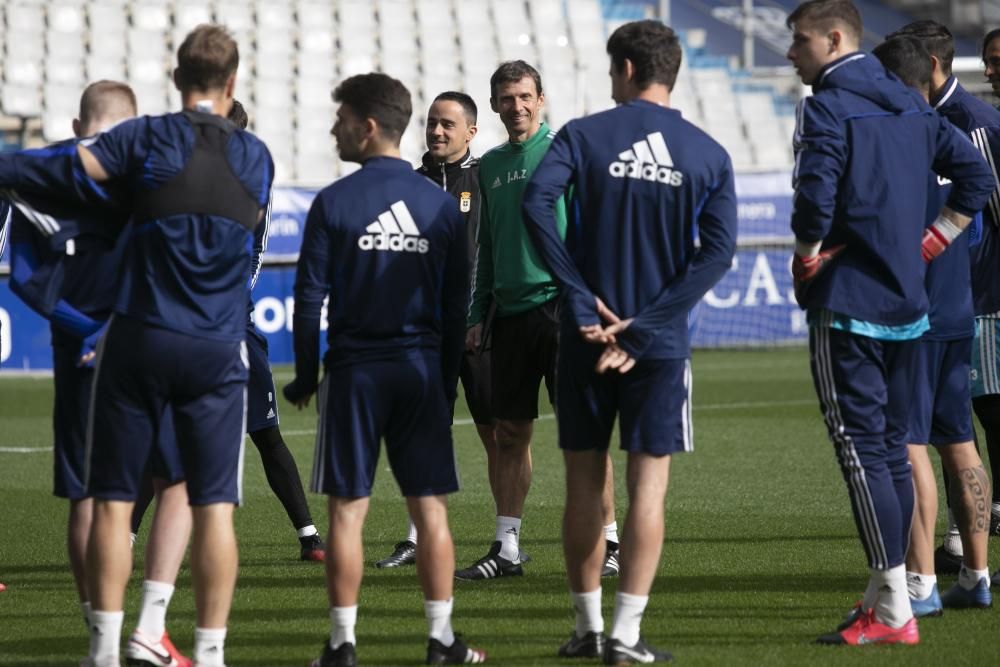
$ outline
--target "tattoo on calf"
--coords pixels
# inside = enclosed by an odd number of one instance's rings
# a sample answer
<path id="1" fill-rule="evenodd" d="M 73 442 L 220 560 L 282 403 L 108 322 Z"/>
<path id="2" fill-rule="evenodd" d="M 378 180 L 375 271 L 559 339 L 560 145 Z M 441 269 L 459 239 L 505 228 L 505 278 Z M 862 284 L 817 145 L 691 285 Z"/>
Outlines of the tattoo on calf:
<path id="1" fill-rule="evenodd" d="M 974 467 L 964 468 L 957 471 L 957 484 L 952 485 L 952 508 L 960 525 L 968 526 L 973 534 L 988 531 L 990 523 L 990 482 L 984 468 L 981 464 Z"/>

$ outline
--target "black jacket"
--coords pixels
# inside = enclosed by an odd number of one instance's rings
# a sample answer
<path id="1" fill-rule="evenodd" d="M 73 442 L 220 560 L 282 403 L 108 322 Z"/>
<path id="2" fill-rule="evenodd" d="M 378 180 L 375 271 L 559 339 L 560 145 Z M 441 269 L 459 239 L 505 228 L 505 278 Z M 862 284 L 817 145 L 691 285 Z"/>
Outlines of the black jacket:
<path id="1" fill-rule="evenodd" d="M 425 153 L 422 159 L 422 165 L 416 170 L 447 191 L 457 200 L 459 209 L 466 220 L 470 269 L 474 275 L 477 250 L 477 239 L 479 227 L 480 204 L 479 183 L 479 159 L 472 156 L 471 151 L 467 151 L 461 159 L 449 164 L 438 164 L 434 162 L 429 153 Z"/>

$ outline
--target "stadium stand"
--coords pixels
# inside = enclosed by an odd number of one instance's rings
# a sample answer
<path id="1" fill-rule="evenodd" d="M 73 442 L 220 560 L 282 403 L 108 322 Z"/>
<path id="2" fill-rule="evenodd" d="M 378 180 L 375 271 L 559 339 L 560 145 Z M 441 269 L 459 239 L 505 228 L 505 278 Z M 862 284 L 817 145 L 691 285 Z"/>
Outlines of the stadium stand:
<path id="1" fill-rule="evenodd" d="M 86 82 L 101 78 L 127 80 L 137 92 L 141 113 L 156 114 L 177 107 L 179 100 L 170 80 L 171 60 L 182 38 L 193 26 L 208 21 L 223 23 L 233 32 L 241 48 L 241 72 L 236 93 L 251 112 L 252 129 L 268 143 L 276 160 L 277 184 L 319 185 L 354 169 L 336 159 L 328 132 L 333 119 L 330 93 L 338 79 L 375 68 L 403 80 L 413 94 L 416 114 L 402 142 L 403 156 L 415 163 L 423 151 L 423 110 L 439 91 L 460 88 L 472 94 L 482 111 L 474 150 L 479 154 L 504 140 L 502 126 L 489 110 L 489 75 L 500 61 L 519 57 L 540 66 L 547 92 L 547 119 L 556 129 L 573 117 L 611 106 L 604 45 L 608 28 L 649 12 L 649 3 L 546 0 L 527 2 L 500 0 L 293 0 L 287 2 L 215 0 L 10 0 L 4 3 L 0 39 L 3 43 L 0 109 L 9 118 L 41 119 L 41 141 L 66 139 L 79 94 Z M 752 81 L 732 66 L 732 59 L 711 51 L 711 45 L 737 31 L 718 19 L 708 28 L 694 26 L 683 32 L 686 60 L 675 93 L 675 104 L 691 120 L 721 140 L 740 170 L 787 169 L 790 165 L 790 88 Z M 674 0 L 675 14 L 683 29 L 684 6 L 705 5 Z"/>

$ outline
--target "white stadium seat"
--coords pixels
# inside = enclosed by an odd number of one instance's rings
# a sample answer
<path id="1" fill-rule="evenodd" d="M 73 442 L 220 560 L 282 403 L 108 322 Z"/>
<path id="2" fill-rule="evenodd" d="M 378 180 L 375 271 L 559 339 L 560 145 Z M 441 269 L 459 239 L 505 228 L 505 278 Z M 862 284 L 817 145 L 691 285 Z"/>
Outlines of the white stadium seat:
<path id="1" fill-rule="evenodd" d="M 96 56 L 87 56 L 85 63 L 85 72 L 87 81 L 94 81 L 103 79 L 114 80 L 121 80 L 125 78 L 125 62 L 124 57 Z"/>
<path id="2" fill-rule="evenodd" d="M 334 7 L 333 3 L 316 0 L 298 0 L 295 4 L 296 17 L 300 29 L 332 30 L 335 24 L 334 19 Z"/>
<path id="3" fill-rule="evenodd" d="M 256 23 L 252 5 L 245 1 L 222 0 L 215 3 L 215 20 L 228 28 L 231 32 L 238 33 L 246 32 L 256 27 Z"/>
<path id="4" fill-rule="evenodd" d="M 165 32 L 170 26 L 170 18 L 168 6 L 164 3 L 153 0 L 138 0 L 132 4 L 132 23 L 135 28 L 153 32 Z"/>
<path id="5" fill-rule="evenodd" d="M 10 84 L 22 86 L 37 86 L 41 84 L 43 78 L 40 63 L 33 59 L 24 58 L 20 56 L 8 56 L 4 63 L 3 74 L 4 81 Z"/>
<path id="6" fill-rule="evenodd" d="M 55 142 L 73 138 L 72 122 L 75 117 L 75 113 L 71 111 L 67 112 L 62 110 L 54 111 L 47 109 L 42 113 L 42 135 L 46 142 Z"/>
<path id="7" fill-rule="evenodd" d="M 189 0 L 176 3 L 174 14 L 174 28 L 176 32 L 187 33 L 200 24 L 212 23 L 213 19 L 213 14 L 209 6 L 203 2 L 196 2 Z"/>
<path id="8" fill-rule="evenodd" d="M 117 36 L 123 35 L 128 25 L 128 17 L 124 9 L 124 2 L 113 3 L 105 2 L 88 2 L 87 7 L 88 22 L 92 38 L 98 35 Z M 92 39 L 91 44 L 92 48 L 96 45 L 97 41 Z"/>
<path id="9" fill-rule="evenodd" d="M 272 0 L 257 0 L 255 4 L 257 24 L 258 29 L 281 31 L 289 30 L 295 26 L 291 4 L 287 2 L 276 2 Z"/>
<path id="10" fill-rule="evenodd" d="M 63 33 L 79 33 L 85 29 L 85 19 L 83 8 L 80 3 L 58 2 L 48 6 L 48 25 L 51 31 Z"/>

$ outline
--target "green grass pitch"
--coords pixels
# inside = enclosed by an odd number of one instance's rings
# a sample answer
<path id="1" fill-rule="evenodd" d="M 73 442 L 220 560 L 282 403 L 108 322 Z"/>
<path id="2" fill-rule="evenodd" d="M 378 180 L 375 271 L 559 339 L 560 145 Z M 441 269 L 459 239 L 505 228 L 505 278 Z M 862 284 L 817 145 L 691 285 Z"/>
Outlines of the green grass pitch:
<path id="1" fill-rule="evenodd" d="M 693 359 L 695 453 L 675 457 L 667 502 L 665 548 L 642 629 L 648 641 L 673 651 L 679 665 L 1000 665 L 1000 623 L 995 611 L 956 611 L 920 623 L 922 643 L 915 647 L 825 648 L 810 644 L 817 635 L 832 629 L 863 591 L 867 570 L 850 514 L 847 494 L 822 424 L 803 348 L 762 351 L 700 351 Z M 51 443 L 51 379 L 0 378 L 0 581 L 8 586 L 0 596 L 0 665 L 76 665 L 88 646 L 64 550 L 66 503 L 51 497 L 51 453 L 12 449 L 46 449 Z M 228 665 L 305 665 L 319 650 L 329 629 L 322 566 L 297 561 L 297 541 L 281 508 L 268 489 L 254 446 L 247 442 L 244 506 L 237 511 L 241 570 L 230 623 L 226 652 Z M 556 443 L 555 421 L 539 421 L 533 450 L 535 475 L 526 510 L 522 546 L 534 557 L 522 579 L 456 583 L 454 625 L 474 645 L 484 647 L 495 665 L 559 664 L 554 652 L 571 630 L 572 620 L 560 544 L 563 467 Z M 382 572 L 370 565 L 405 534 L 404 506 L 383 458 L 365 534 L 366 577 L 362 589 L 358 624 L 359 658 L 363 664 L 402 665 L 422 663 L 426 628 L 414 568 Z M 471 425 L 457 425 L 454 433 L 464 489 L 449 501 L 459 567 L 481 556 L 493 537 L 493 508 L 486 481 L 485 458 Z M 306 479 L 310 472 L 315 413 L 281 405 L 282 428 Z M 194 616 L 190 571 L 184 566 L 167 623 L 177 645 L 187 653 L 192 648 Z M 126 605 L 126 633 L 134 625 L 140 587 L 142 534 Z M 325 537 L 325 499 L 309 495 L 314 516 Z M 609 624 L 615 580 L 605 580 L 605 619 Z M 1000 567 L 1000 539 L 992 541 L 991 568 Z M 277 383 L 288 381 L 289 369 L 278 368 Z M 618 478 L 619 519 L 625 505 Z M 614 459 L 619 471 L 625 458 L 616 449 Z M 953 582 L 943 577 L 942 590 Z"/>

